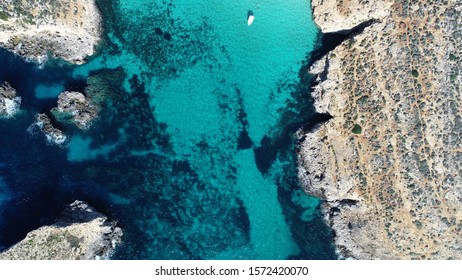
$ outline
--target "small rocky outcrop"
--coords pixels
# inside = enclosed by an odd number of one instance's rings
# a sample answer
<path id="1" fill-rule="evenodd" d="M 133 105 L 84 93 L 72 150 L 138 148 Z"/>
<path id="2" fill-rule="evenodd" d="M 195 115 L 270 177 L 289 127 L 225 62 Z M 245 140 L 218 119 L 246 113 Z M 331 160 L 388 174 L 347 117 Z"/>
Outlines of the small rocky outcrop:
<path id="1" fill-rule="evenodd" d="M 122 231 L 113 221 L 109 221 L 106 216 L 98 212 L 86 203 L 81 201 L 76 201 L 65 209 L 61 217 L 55 224 L 48 226 L 44 226 L 28 233 L 25 239 L 16 244 L 0 254 L 0 260 L 80 260 L 105 259 L 109 258 L 114 251 L 117 244 L 121 242 Z"/>
<path id="2" fill-rule="evenodd" d="M 21 102 L 21 98 L 17 96 L 16 90 L 15 89 L 11 87 L 9 83 L 5 82 L 5 83 L 0 85 L 0 117 L 9 118 L 15 115 L 16 113 L 19 109 Z"/>
<path id="3" fill-rule="evenodd" d="M 60 145 L 64 144 L 67 139 L 67 138 L 62 131 L 54 127 L 51 121 L 50 117 L 43 113 L 41 113 L 36 115 L 36 120 L 35 124 L 43 133 L 49 142 L 55 144 Z"/>
<path id="4" fill-rule="evenodd" d="M 93 120 L 97 118 L 98 114 L 98 106 L 94 105 L 91 100 L 83 94 L 79 92 L 75 92 L 65 91 L 59 95 L 58 100 L 58 104 L 57 108 L 52 109 L 52 113 L 55 115 L 58 120 L 63 121 L 70 118 L 75 125 L 81 129 L 85 130 L 89 128 Z"/>

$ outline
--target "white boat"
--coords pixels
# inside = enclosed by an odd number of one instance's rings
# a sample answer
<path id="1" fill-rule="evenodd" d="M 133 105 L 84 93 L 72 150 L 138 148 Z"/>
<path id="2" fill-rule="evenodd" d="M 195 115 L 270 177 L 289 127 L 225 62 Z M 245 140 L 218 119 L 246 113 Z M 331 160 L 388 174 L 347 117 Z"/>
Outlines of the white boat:
<path id="1" fill-rule="evenodd" d="M 247 22 L 249 27 L 253 22 L 255 18 L 255 17 L 252 11 L 249 10 L 248 13 L 248 17 Z"/>

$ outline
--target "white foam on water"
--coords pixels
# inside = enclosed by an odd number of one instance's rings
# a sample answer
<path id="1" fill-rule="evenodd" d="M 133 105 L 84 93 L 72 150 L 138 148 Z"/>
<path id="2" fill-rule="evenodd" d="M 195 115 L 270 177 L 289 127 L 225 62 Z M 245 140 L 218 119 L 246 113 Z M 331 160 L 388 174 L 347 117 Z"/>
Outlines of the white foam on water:
<path id="1" fill-rule="evenodd" d="M 21 98 L 19 97 L 17 97 L 13 99 L 5 98 L 4 101 L 6 114 L 5 118 L 10 118 L 14 116 L 19 110 L 21 102 Z"/>

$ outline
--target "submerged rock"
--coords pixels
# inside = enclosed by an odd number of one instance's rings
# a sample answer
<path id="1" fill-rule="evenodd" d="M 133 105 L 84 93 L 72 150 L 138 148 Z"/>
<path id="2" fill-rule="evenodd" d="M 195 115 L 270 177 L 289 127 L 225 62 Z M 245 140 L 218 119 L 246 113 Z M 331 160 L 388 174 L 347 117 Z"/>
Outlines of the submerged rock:
<path id="1" fill-rule="evenodd" d="M 15 89 L 11 87 L 9 83 L 5 82 L 4 84 L 0 85 L 0 117 L 10 118 L 10 117 L 14 116 L 19 109 L 21 102 L 21 98 L 17 96 L 16 91 Z"/>
<path id="2" fill-rule="evenodd" d="M 26 58 L 41 62 L 47 58 L 48 52 L 52 55 L 73 63 L 80 64 L 84 62 L 85 57 L 93 54 L 95 46 L 99 43 L 102 34 L 101 21 L 101 15 L 94 0 L 63 0 L 59 1 L 51 0 L 35 0 L 23 1 L 0 1 L 0 46 L 5 48 Z"/>
<path id="3" fill-rule="evenodd" d="M 108 221 L 107 217 L 97 211 L 86 203 L 81 201 L 75 201 L 66 208 L 61 217 L 55 224 L 41 227 L 28 233 L 25 239 L 16 244 L 0 254 L 0 260 L 55 260 L 59 259 L 63 260 L 92 259 L 105 259 L 110 257 L 114 250 L 116 245 L 121 242 L 122 230 L 116 226 L 116 222 Z"/>
<path id="4" fill-rule="evenodd" d="M 83 94 L 79 92 L 73 92 L 65 91 L 59 95 L 58 100 L 58 107 L 53 109 L 52 112 L 61 122 L 62 120 L 69 116 L 74 124 L 81 129 L 88 129 L 91 123 L 98 115 L 98 106 L 94 105 L 89 98 L 88 98 Z"/>
<path id="5" fill-rule="evenodd" d="M 67 140 L 67 138 L 62 131 L 58 129 L 53 126 L 51 120 L 46 114 L 42 113 L 36 115 L 36 123 L 35 123 L 44 134 L 49 142 L 54 144 L 61 145 Z"/>

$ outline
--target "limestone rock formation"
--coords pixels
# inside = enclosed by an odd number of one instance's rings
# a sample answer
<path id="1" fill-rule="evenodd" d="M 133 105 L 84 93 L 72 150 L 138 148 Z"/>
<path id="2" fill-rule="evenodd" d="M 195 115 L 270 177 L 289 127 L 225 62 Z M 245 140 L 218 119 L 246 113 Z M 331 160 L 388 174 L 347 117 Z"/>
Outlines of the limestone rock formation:
<path id="1" fill-rule="evenodd" d="M 54 56 L 77 64 L 83 63 L 86 56 L 93 54 L 95 47 L 101 39 L 101 16 L 94 0 L 62 0 L 58 1 L 52 0 L 9 0 L 0 2 L 0 46 L 8 49 L 27 58 L 40 62 L 46 59 L 48 51 Z"/>
<path id="2" fill-rule="evenodd" d="M 42 113 L 36 115 L 36 124 L 47 139 L 49 143 L 60 145 L 64 144 L 67 139 L 67 138 L 62 131 L 58 129 L 53 126 L 51 120 L 46 114 Z"/>
<path id="3" fill-rule="evenodd" d="M 0 84 L 0 117 L 9 118 L 15 115 L 16 113 L 19 109 L 21 102 L 21 98 L 17 96 L 16 90 L 15 89 L 11 87 L 9 83 L 5 82 L 6 83 Z"/>
<path id="4" fill-rule="evenodd" d="M 25 239 L 16 244 L 0 254 L 0 260 L 59 260 L 95 259 L 108 258 L 113 252 L 117 244 L 121 242 L 122 230 L 115 223 L 107 220 L 107 217 L 101 214 L 84 202 L 80 201 L 74 201 L 64 212 L 61 219 L 54 224 L 49 226 L 43 226 L 36 230 L 29 232 Z"/>
<path id="5" fill-rule="evenodd" d="M 304 135 L 305 139 L 299 148 L 299 176 L 307 192 L 323 198 L 326 217 L 336 234 L 335 242 L 342 256 L 364 259 L 462 259 L 462 244 L 460 240 L 462 228 L 462 117 L 461 72 L 462 54 L 461 21 L 462 3 L 458 1 L 406 1 L 312 0 L 314 17 L 321 30 L 328 32 L 346 29 L 370 19 L 377 19 L 376 23 L 366 28 L 362 33 L 348 39 L 317 62 L 310 71 L 318 78 L 313 94 L 317 111 L 330 113 L 334 118 Z"/>
<path id="6" fill-rule="evenodd" d="M 99 109 L 97 105 L 93 104 L 90 98 L 88 98 L 83 94 L 79 92 L 73 92 L 65 91 L 58 96 L 58 106 L 52 110 L 53 114 L 59 119 L 63 119 L 63 115 L 69 115 L 76 126 L 83 130 L 88 129 L 92 121 L 97 118 Z"/>

